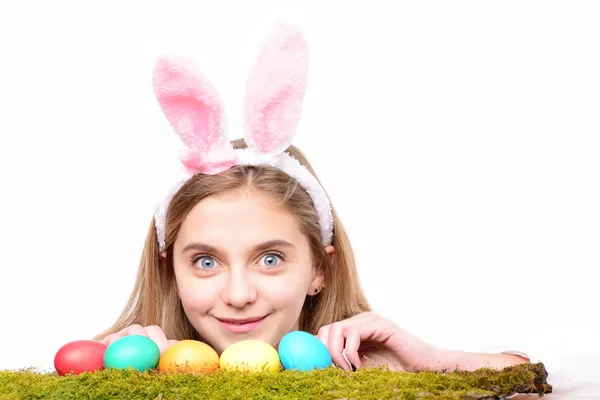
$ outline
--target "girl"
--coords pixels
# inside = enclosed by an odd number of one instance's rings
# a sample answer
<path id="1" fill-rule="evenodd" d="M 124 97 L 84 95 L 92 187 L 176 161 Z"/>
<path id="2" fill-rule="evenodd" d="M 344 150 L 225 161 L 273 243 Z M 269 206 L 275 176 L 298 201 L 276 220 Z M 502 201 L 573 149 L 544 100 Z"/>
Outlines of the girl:
<path id="1" fill-rule="evenodd" d="M 318 336 L 329 349 L 334 363 L 345 369 L 384 365 L 396 370 L 472 370 L 483 367 L 500 368 L 530 361 L 516 354 L 471 353 L 439 349 L 422 341 L 392 322 L 373 313 L 360 287 L 349 239 L 314 171 L 304 156 L 291 142 L 299 116 L 306 83 L 307 62 L 306 47 L 301 33 L 293 27 L 278 26 L 262 48 L 247 88 L 244 140 L 228 141 L 225 134 L 221 102 L 214 88 L 194 67 L 180 60 L 160 59 L 155 67 L 154 88 L 160 105 L 173 128 L 187 146 L 180 157 L 186 172 L 158 207 L 148 232 L 133 292 L 123 312 L 114 325 L 94 338 L 108 345 L 122 336 L 137 334 L 147 336 L 156 342 L 162 352 L 177 340 L 192 339 L 206 342 L 220 354 L 230 345 L 243 339 L 260 339 L 276 347 L 283 336 L 292 330 L 304 330 Z"/>

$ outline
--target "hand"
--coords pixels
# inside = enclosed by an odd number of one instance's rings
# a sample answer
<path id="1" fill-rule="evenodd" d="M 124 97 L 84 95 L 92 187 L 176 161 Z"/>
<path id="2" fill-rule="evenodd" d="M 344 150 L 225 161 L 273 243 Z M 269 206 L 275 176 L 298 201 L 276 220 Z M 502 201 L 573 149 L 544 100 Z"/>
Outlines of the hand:
<path id="1" fill-rule="evenodd" d="M 334 363 L 346 370 L 352 369 L 351 363 L 356 369 L 367 365 L 371 367 L 385 365 L 391 370 L 416 371 L 427 368 L 432 369 L 438 354 L 438 349 L 422 341 L 401 328 L 391 321 L 371 312 L 365 312 L 348 319 L 324 326 L 319 329 L 317 336 L 328 348 Z"/>
<path id="2" fill-rule="evenodd" d="M 118 332 L 106 336 L 106 337 L 100 342 L 108 346 L 119 338 L 132 335 L 141 335 L 147 337 L 156 343 L 160 350 L 160 355 L 169 347 L 173 344 L 179 342 L 176 340 L 168 340 L 164 332 L 160 327 L 155 325 L 144 327 L 138 324 L 135 324 L 127 327 Z"/>

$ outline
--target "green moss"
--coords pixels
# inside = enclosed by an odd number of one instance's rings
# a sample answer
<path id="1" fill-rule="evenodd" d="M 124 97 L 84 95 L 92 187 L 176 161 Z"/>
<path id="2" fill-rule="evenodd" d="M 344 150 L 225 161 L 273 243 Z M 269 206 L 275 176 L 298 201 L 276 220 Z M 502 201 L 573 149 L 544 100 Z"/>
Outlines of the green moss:
<path id="1" fill-rule="evenodd" d="M 355 372 L 349 372 L 334 368 L 308 372 L 286 371 L 279 373 L 251 374 L 252 373 L 218 371 L 213 374 L 203 375 L 188 373 L 160 373 L 155 371 L 141 372 L 133 370 L 105 370 L 100 372 L 61 377 L 55 373 L 39 372 L 31 369 L 18 371 L 0 371 L 0 399 L 102 399 L 113 398 L 166 400 L 171 399 L 205 398 L 216 399 L 301 399 L 306 398 L 337 399 L 497 399 L 515 393 L 539 393 L 541 397 L 553 389 L 546 382 L 547 374 L 542 363 L 536 364 L 523 364 L 506 368 L 502 371 L 483 369 L 472 372 L 457 371 L 452 373 L 430 372 L 413 373 L 390 371 L 383 368 L 361 369 Z"/>

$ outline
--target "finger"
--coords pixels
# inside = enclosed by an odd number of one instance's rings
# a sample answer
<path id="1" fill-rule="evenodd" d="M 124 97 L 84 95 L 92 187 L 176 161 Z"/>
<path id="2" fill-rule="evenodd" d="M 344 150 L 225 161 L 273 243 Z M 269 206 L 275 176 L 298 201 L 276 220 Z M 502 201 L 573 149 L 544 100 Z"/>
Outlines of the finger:
<path id="1" fill-rule="evenodd" d="M 148 338 L 152 340 L 159 348 L 161 355 L 169 346 L 168 341 L 164 332 L 160 327 L 155 325 L 151 325 L 144 328 L 146 334 Z"/>
<path id="2" fill-rule="evenodd" d="M 328 341 L 327 346 L 330 352 L 333 362 L 341 367 L 345 370 L 350 370 L 351 368 L 347 362 L 343 354 L 345 342 L 345 337 L 343 327 L 342 329 L 341 324 L 335 323 L 330 326 L 329 329 Z"/>
<path id="3" fill-rule="evenodd" d="M 362 365 L 359 353 L 358 353 L 361 343 L 361 337 L 359 333 L 355 330 L 351 330 L 347 332 L 345 340 L 345 346 L 343 354 L 344 354 L 351 368 L 354 367 L 354 369 L 360 368 Z"/>
<path id="4" fill-rule="evenodd" d="M 115 341 L 125 336 L 136 334 L 140 334 L 146 336 L 145 332 L 140 325 L 131 325 L 119 331 L 106 336 L 101 342 L 107 346 L 111 345 Z"/>
<path id="5" fill-rule="evenodd" d="M 175 344 L 176 343 L 178 343 L 178 340 L 168 340 L 168 343 L 167 348 L 168 348 Z"/>
<path id="6" fill-rule="evenodd" d="M 320 328 L 316 336 L 327 346 L 328 342 L 329 330 L 330 325 L 327 325 Z"/>
<path id="7" fill-rule="evenodd" d="M 138 324 L 134 324 L 126 328 L 121 332 L 125 333 L 121 336 L 139 335 L 143 336 L 147 336 L 147 334 L 145 330 L 142 326 Z"/>
<path id="8" fill-rule="evenodd" d="M 109 346 L 117 340 L 121 338 L 122 337 L 126 336 L 126 334 L 123 329 L 121 331 L 111 334 L 104 338 L 101 342 L 108 346 Z"/>
<path id="9" fill-rule="evenodd" d="M 327 325 L 320 328 L 316 336 L 327 348 L 329 352 L 328 342 L 329 338 L 329 329 L 331 325 Z M 332 358 L 332 363 L 335 364 L 333 360 Z"/>
<path id="10" fill-rule="evenodd" d="M 340 324 L 343 328 L 348 330 L 350 329 L 367 326 L 371 324 L 382 320 L 382 318 L 376 314 L 374 314 L 367 312 L 365 312 L 348 319 L 337 322 L 336 324 Z"/>
<path id="11" fill-rule="evenodd" d="M 115 334 L 110 334 L 101 340 L 102 341 L 100 342 L 107 346 L 108 346 L 112 343 L 114 335 Z"/>

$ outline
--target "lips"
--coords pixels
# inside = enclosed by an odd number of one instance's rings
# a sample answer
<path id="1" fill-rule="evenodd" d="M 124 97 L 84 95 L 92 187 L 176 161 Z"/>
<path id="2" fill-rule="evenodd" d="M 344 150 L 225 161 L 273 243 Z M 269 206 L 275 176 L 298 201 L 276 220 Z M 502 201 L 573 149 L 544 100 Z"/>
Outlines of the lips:
<path id="1" fill-rule="evenodd" d="M 218 319 L 221 321 L 233 324 L 242 324 L 254 322 L 261 320 L 265 318 L 265 316 L 260 316 L 262 317 L 258 317 L 243 319 Z"/>
<path id="2" fill-rule="evenodd" d="M 222 327 L 228 331 L 235 333 L 246 333 L 251 331 L 255 329 L 267 316 L 260 316 L 258 317 L 253 317 L 241 319 L 227 319 L 217 318 Z"/>

